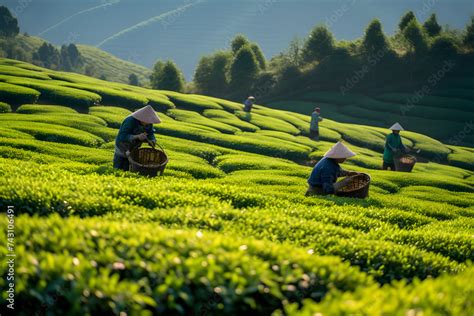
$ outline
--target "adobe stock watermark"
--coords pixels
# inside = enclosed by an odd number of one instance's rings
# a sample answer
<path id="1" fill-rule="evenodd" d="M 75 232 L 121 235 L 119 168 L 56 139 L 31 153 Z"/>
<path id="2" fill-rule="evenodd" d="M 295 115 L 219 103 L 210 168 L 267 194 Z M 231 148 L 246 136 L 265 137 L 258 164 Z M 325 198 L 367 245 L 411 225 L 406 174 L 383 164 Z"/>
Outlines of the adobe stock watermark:
<path id="1" fill-rule="evenodd" d="M 11 12 L 14 17 L 17 18 L 27 9 L 32 2 L 34 0 L 19 0 L 17 5 L 16 6 L 12 8 Z"/>
<path id="2" fill-rule="evenodd" d="M 367 58 L 367 63 L 363 64 L 359 69 L 355 70 L 351 76 L 347 78 L 345 84 L 339 87 L 339 90 L 342 95 L 344 95 L 355 87 L 370 71 L 374 67 L 382 60 L 389 50 L 387 49 L 380 49 L 374 54 L 369 55 Z"/>
<path id="3" fill-rule="evenodd" d="M 7 221 L 6 239 L 7 255 L 6 253 L 7 267 L 6 282 L 7 290 L 6 288 L 7 296 L 7 308 L 13 310 L 15 309 L 15 255 L 15 211 L 14 206 L 8 206 L 6 211 Z"/>
<path id="4" fill-rule="evenodd" d="M 456 66 L 453 60 L 448 60 L 444 62 L 442 67 L 435 72 L 430 75 L 423 86 L 419 89 L 415 91 L 411 97 L 407 99 L 406 103 L 400 107 L 400 111 L 402 115 L 406 115 L 410 111 L 420 102 L 422 98 L 431 93 L 433 89 L 446 75 L 448 73 Z"/>
<path id="5" fill-rule="evenodd" d="M 421 9 L 416 11 L 416 16 L 419 20 L 423 20 L 427 17 L 429 13 L 433 11 L 433 7 L 440 1 L 438 0 L 426 0 L 424 1 L 423 2 L 422 7 Z"/>
<path id="6" fill-rule="evenodd" d="M 343 17 L 355 4 L 357 0 L 348 0 L 332 12 L 330 16 L 326 17 L 325 22 L 326 27 L 329 29 Z"/>

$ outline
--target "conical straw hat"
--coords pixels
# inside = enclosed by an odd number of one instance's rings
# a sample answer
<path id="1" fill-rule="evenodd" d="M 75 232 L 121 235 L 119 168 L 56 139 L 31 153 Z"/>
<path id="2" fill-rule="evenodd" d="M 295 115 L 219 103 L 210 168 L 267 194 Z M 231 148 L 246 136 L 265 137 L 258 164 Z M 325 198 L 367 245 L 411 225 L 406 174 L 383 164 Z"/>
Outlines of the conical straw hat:
<path id="1" fill-rule="evenodd" d="M 404 130 L 402 126 L 397 122 L 391 126 L 390 129 L 391 130 L 402 131 Z"/>
<path id="2" fill-rule="evenodd" d="M 148 105 L 132 113 L 131 116 L 138 120 L 147 124 L 154 124 L 161 123 L 161 120 L 150 105 Z"/>
<path id="3" fill-rule="evenodd" d="M 353 152 L 341 142 L 339 141 L 325 153 L 324 157 L 331 158 L 339 159 L 340 158 L 349 158 L 354 156 L 357 155 Z"/>

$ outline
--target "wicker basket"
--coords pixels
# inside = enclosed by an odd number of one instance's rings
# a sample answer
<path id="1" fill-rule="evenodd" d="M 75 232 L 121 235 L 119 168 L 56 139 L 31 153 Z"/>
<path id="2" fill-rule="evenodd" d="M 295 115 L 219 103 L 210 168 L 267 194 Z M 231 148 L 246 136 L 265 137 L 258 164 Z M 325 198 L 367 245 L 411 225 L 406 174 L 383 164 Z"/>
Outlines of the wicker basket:
<path id="1" fill-rule="evenodd" d="M 131 152 L 128 158 L 130 165 L 130 171 L 138 173 L 145 176 L 153 177 L 157 176 L 158 171 L 162 176 L 168 162 L 168 158 L 163 148 L 160 145 L 160 150 L 152 148 L 139 148 Z"/>
<path id="2" fill-rule="evenodd" d="M 404 155 L 394 158 L 395 169 L 396 171 L 405 172 L 411 172 L 417 160 L 413 155 Z"/>
<path id="3" fill-rule="evenodd" d="M 342 197 L 364 198 L 368 197 L 369 191 L 369 187 L 371 179 L 370 175 L 363 173 L 353 176 L 347 177 L 352 180 L 348 184 L 336 191 L 336 195 Z"/>

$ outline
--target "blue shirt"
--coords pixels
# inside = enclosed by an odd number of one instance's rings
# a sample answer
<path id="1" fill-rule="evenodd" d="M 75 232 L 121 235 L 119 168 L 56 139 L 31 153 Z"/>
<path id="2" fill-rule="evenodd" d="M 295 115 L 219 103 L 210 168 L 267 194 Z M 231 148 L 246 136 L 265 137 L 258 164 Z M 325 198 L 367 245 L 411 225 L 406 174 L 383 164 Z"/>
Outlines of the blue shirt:
<path id="1" fill-rule="evenodd" d="M 342 176 L 345 172 L 334 159 L 328 158 L 323 158 L 315 165 L 309 178 L 308 179 L 308 184 L 314 187 L 321 187 L 326 194 L 330 194 L 334 193 L 334 184 L 337 180 L 338 177 Z"/>
<path id="2" fill-rule="evenodd" d="M 122 123 L 119 130 L 115 143 L 115 147 L 117 155 L 124 156 L 125 151 L 131 151 L 132 149 L 140 146 L 141 142 L 137 140 L 132 140 L 133 136 L 146 132 L 148 140 L 152 141 L 156 141 L 154 134 L 153 124 L 145 125 L 141 125 L 140 121 L 129 115 Z"/>
<path id="3" fill-rule="evenodd" d="M 315 112 L 312 112 L 311 116 L 310 129 L 313 130 L 319 130 L 319 123 L 322 119 L 318 113 L 319 112 L 313 111 Z"/>

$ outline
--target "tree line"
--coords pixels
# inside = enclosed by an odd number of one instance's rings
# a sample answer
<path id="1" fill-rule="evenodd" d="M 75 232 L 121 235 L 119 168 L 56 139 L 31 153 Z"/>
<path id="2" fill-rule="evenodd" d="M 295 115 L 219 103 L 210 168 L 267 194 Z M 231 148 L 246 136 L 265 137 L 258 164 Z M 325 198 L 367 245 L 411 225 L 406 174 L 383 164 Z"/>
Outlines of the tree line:
<path id="1" fill-rule="evenodd" d="M 306 39 L 295 38 L 285 51 L 267 61 L 258 44 L 250 41 L 243 35 L 237 35 L 230 44 L 228 49 L 219 51 L 201 58 L 195 70 L 193 81 L 186 85 L 181 72 L 173 61 L 157 61 L 151 81 L 153 88 L 199 93 L 213 96 L 239 100 L 250 94 L 266 98 L 306 89 L 332 89 L 361 91 L 368 92 L 381 88 L 379 83 L 384 82 L 386 86 L 401 82 L 415 88 L 428 74 L 448 60 L 455 60 L 467 64 L 472 64 L 474 44 L 474 16 L 464 30 L 451 29 L 447 26 L 443 27 L 438 23 L 436 14 L 432 14 L 422 23 L 418 20 L 413 12 L 409 11 L 401 17 L 395 35 L 387 36 L 380 21 L 375 19 L 367 26 L 363 37 L 352 41 L 337 41 L 326 25 L 316 25 Z"/>

